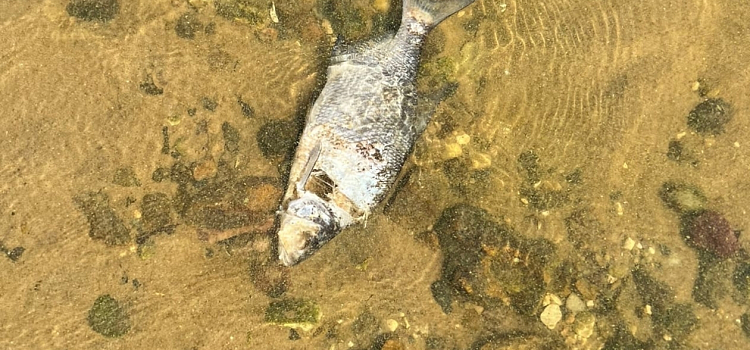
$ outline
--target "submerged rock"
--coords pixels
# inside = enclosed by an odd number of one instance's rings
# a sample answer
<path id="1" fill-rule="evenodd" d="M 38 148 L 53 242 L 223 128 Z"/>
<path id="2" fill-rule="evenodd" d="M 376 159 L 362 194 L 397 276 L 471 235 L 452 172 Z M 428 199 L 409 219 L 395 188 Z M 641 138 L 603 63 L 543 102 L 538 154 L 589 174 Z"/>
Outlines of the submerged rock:
<path id="1" fill-rule="evenodd" d="M 699 187 L 688 184 L 671 181 L 666 181 L 661 187 L 659 191 L 659 196 L 664 202 L 666 206 L 680 214 L 699 211 L 704 209 L 707 201 L 707 199 Z"/>
<path id="2" fill-rule="evenodd" d="M 99 192 L 88 192 L 79 195 L 73 198 L 74 203 L 86 218 L 90 227 L 89 235 L 92 239 L 101 240 L 108 245 L 120 245 L 128 243 L 131 239 L 130 234 L 130 230 L 116 214 L 109 204 L 109 198 L 106 194 Z"/>
<path id="3" fill-rule="evenodd" d="M 731 106 L 726 102 L 720 98 L 709 98 L 699 104 L 688 114 L 687 121 L 687 125 L 694 130 L 701 134 L 708 135 L 717 135 L 723 132 L 726 124 L 732 119 L 732 115 Z"/>
<path id="4" fill-rule="evenodd" d="M 116 170 L 113 179 L 112 183 L 120 186 L 127 187 L 136 187 L 141 185 L 140 181 L 134 171 L 132 167 L 124 167 Z"/>
<path id="5" fill-rule="evenodd" d="M 485 307 L 491 306 L 501 303 L 508 303 L 520 314 L 529 315 L 533 314 L 545 290 L 543 270 L 553 253 L 553 248 L 549 242 L 542 240 L 531 240 L 518 236 L 509 226 L 492 221 L 486 211 L 466 204 L 460 204 L 445 210 L 434 226 L 444 258 L 440 279 L 432 285 L 433 296 L 445 312 L 450 312 L 452 299 L 456 297 L 475 302 Z"/>
<path id="6" fill-rule="evenodd" d="M 69 15 L 87 21 L 95 21 L 106 22 L 113 19 L 119 11 L 119 4 L 117 0 L 73 0 L 65 7 Z"/>
<path id="7" fill-rule="evenodd" d="M 108 294 L 98 296 L 89 312 L 87 319 L 89 326 L 96 332 L 108 337 L 120 337 L 126 334 L 130 329 L 130 323 L 129 316 L 119 302 Z"/>
<path id="8" fill-rule="evenodd" d="M 732 229 L 730 224 L 722 214 L 711 210 L 700 210 L 702 211 L 692 212 L 681 217 L 681 233 L 686 242 L 693 247 L 703 252 L 709 253 L 719 258 L 725 259 L 734 256 L 740 248 L 737 233 Z"/>

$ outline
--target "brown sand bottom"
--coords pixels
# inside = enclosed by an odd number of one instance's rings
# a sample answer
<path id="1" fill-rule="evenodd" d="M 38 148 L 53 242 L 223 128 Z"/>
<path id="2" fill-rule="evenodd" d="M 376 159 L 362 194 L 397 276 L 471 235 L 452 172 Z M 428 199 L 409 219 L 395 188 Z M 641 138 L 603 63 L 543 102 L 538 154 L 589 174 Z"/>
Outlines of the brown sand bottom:
<path id="1" fill-rule="evenodd" d="M 679 236 L 679 218 L 657 195 L 668 179 L 692 184 L 705 192 L 709 208 L 721 212 L 736 229 L 748 227 L 748 112 L 749 6 L 735 2 L 700 3 L 688 1 L 596 4 L 580 1 L 553 1 L 547 6 L 481 1 L 436 31 L 444 44 L 441 53 L 456 62 L 459 91 L 439 107 L 433 124 L 417 147 L 413 171 L 386 211 L 372 216 L 365 226 L 346 231 L 303 264 L 293 268 L 263 267 L 270 250 L 266 229 L 279 193 L 258 188 L 261 182 L 280 190 L 279 155 L 265 156 L 257 144 L 257 132 L 270 122 L 290 122 L 308 102 L 324 59 L 316 45 L 282 26 L 276 38 L 268 21 L 251 26 L 216 16 L 212 2 L 198 12 L 186 4 L 121 3 L 118 17 L 106 24 L 74 20 L 59 1 L 31 1 L 0 4 L 0 36 L 6 39 L 0 50 L 0 136 L 0 239 L 10 258 L 0 260 L 0 349 L 90 348 L 291 349 L 367 348 L 378 342 L 405 348 L 463 348 L 486 341 L 485 348 L 534 348 L 550 339 L 561 347 L 597 348 L 625 333 L 622 347 L 648 343 L 660 348 L 676 342 L 690 348 L 738 349 L 750 346 L 740 322 L 749 302 L 734 277 L 744 261 L 740 258 L 710 265 L 706 288 L 714 305 L 697 302 L 694 294 L 700 258 Z M 546 306 L 541 295 L 530 315 L 519 315 L 510 299 L 490 290 L 468 291 L 455 299 L 450 315 L 434 300 L 430 285 L 440 278 L 443 255 L 428 233 L 445 207 L 462 202 L 485 208 L 496 222 L 509 223 L 519 237 L 551 241 L 556 251 L 543 272 L 544 290 L 564 300 L 572 293 L 595 302 L 588 312 L 596 321 L 588 335 L 584 318 L 564 309 L 562 322 L 552 331 L 538 320 Z M 731 102 L 734 117 L 719 136 L 699 135 L 686 126 L 686 116 L 702 99 L 699 92 Z M 310 300 L 319 306 L 321 318 L 309 332 L 266 323 L 267 307 L 280 297 Z M 97 298 L 109 294 L 127 317 L 124 336 L 109 338 L 94 331 L 88 319 Z M 193 11 L 203 23 L 214 23 L 212 35 L 203 28 L 192 41 L 174 34 L 182 14 Z M 650 294 L 664 292 L 670 302 L 659 323 L 646 310 Z M 530 149 L 540 158 L 534 184 L 517 159 Z M 126 232 L 108 244 L 89 237 L 93 223 L 105 232 Z M 320 25 L 306 1 L 296 10 L 308 17 L 294 26 Z M 669 141 L 679 141 L 685 150 L 679 161 L 667 157 Z M 687 331 L 664 315 L 697 320 Z M 180 178 L 175 163 L 189 167 L 193 178 Z M 551 273 L 567 262 L 576 269 L 567 275 Z M 479 292 L 502 296 L 494 303 L 482 303 Z M 605 313 L 600 306 L 614 290 L 619 293 Z M 164 210 L 159 197 L 183 206 Z M 166 179 L 153 181 L 157 169 L 165 169 Z M 253 115 L 247 116 L 239 101 L 252 105 Z M 651 277 L 633 278 L 637 266 Z M 634 241 L 633 249 L 622 249 L 628 238 Z M 644 297 L 644 281 L 654 282 Z M 164 151 L 164 126 L 170 139 Z M 581 182 L 569 180 L 579 171 Z M 232 236 L 230 243 L 213 242 Z"/>

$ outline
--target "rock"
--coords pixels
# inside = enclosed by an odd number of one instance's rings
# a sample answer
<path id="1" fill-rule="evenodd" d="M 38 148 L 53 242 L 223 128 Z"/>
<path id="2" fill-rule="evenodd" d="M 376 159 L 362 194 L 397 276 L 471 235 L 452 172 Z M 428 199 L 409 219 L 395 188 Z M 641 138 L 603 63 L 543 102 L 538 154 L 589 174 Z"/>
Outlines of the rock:
<path id="1" fill-rule="evenodd" d="M 119 4 L 117 0 L 73 0 L 66 6 L 66 10 L 70 16 L 87 21 L 93 21 L 106 22 L 113 19 L 119 11 Z"/>
<path id="2" fill-rule="evenodd" d="M 87 319 L 89 326 L 96 332 L 108 337 L 120 337 L 127 333 L 130 329 L 130 323 L 128 315 L 118 301 L 109 295 L 105 294 L 98 297 L 89 311 Z"/>
<path id="3" fill-rule="evenodd" d="M 547 306 L 540 315 L 540 319 L 542 323 L 550 329 L 554 329 L 558 323 L 562 318 L 562 313 L 559 305 L 552 303 Z"/>
<path id="4" fill-rule="evenodd" d="M 575 321 L 573 325 L 573 329 L 577 336 L 583 339 L 588 339 L 593 333 L 595 328 L 596 318 L 594 315 L 588 312 L 583 312 L 576 315 Z"/>
<path id="5" fill-rule="evenodd" d="M 175 31 L 178 37 L 185 39 L 195 39 L 195 34 L 203 29 L 203 25 L 198 19 L 194 12 L 187 12 L 180 16 L 175 25 Z"/>
<path id="6" fill-rule="evenodd" d="M 391 332 L 393 332 L 399 327 L 399 323 L 395 320 L 393 319 L 390 319 L 386 320 L 386 325 L 387 329 Z"/>
<path id="7" fill-rule="evenodd" d="M 708 199 L 698 187 L 688 184 L 671 181 L 666 181 L 661 187 L 659 191 L 659 196 L 664 202 L 666 206 L 680 214 L 685 214 L 690 212 L 694 212 L 705 209 L 704 208 Z"/>
<path id="8" fill-rule="evenodd" d="M 74 203 L 83 214 L 88 222 L 90 226 L 89 235 L 92 239 L 101 240 L 108 245 L 120 245 L 128 243 L 131 239 L 130 234 L 130 230 L 116 214 L 109 204 L 109 198 L 106 194 L 99 192 L 89 192 L 79 195 L 73 198 Z"/>
<path id="9" fill-rule="evenodd" d="M 492 221 L 486 211 L 469 205 L 460 204 L 444 210 L 442 215 L 434 225 L 434 230 L 438 237 L 439 245 L 444 257 L 440 280 L 432 284 L 431 288 L 436 301 L 442 306 L 444 311 L 450 311 L 450 304 L 453 296 L 459 296 L 486 308 L 508 300 L 513 308 L 521 314 L 532 315 L 536 306 L 544 291 L 545 285 L 543 269 L 553 254 L 554 249 L 548 241 L 525 239 L 516 234 L 509 226 Z"/>
<path id="10" fill-rule="evenodd" d="M 710 98 L 698 104 L 688 115 L 687 120 L 688 126 L 699 133 L 706 135 L 717 135 L 723 132 L 726 124 L 732 119 L 732 113 L 731 106 L 726 102 L 720 98 Z"/>
<path id="11" fill-rule="evenodd" d="M 237 129 L 227 122 L 222 123 L 222 131 L 224 140 L 225 150 L 232 154 L 237 154 L 239 151 L 241 137 L 238 129 Z"/>
<path id="12" fill-rule="evenodd" d="M 709 210 L 703 210 L 686 214 L 681 217 L 681 233 L 688 244 L 701 251 L 709 253 L 717 257 L 724 259 L 734 256 L 739 249 L 739 244 L 737 235 L 723 215 L 715 211 Z"/>
<path id="13" fill-rule="evenodd" d="M 586 309 L 586 305 L 585 304 L 579 296 L 575 293 L 571 293 L 566 300 L 566 301 L 565 305 L 567 310 L 571 312 L 576 313 L 584 311 Z"/>
<path id="14" fill-rule="evenodd" d="M 115 171 L 112 182 L 113 184 L 125 187 L 136 187 L 141 185 L 141 184 L 134 171 L 132 167 L 123 167 L 125 168 L 120 168 Z"/>

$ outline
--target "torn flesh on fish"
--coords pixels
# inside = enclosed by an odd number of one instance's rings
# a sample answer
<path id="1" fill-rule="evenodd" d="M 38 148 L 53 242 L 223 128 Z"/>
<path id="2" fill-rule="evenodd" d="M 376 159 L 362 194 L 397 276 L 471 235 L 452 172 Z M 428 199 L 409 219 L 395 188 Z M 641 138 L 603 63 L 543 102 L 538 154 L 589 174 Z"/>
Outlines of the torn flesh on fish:
<path id="1" fill-rule="evenodd" d="M 291 266 L 307 258 L 346 227 L 363 221 L 380 202 L 393 184 L 416 140 L 424 130 L 430 118 L 429 114 L 417 113 L 417 99 L 414 82 L 416 75 L 421 45 L 430 29 L 452 14 L 470 4 L 475 0 L 403 0 L 402 25 L 394 35 L 347 47 L 336 46 L 327 73 L 327 81 L 316 101 L 308 112 L 306 123 L 293 160 L 287 189 L 279 211 L 279 257 L 284 265 Z"/>

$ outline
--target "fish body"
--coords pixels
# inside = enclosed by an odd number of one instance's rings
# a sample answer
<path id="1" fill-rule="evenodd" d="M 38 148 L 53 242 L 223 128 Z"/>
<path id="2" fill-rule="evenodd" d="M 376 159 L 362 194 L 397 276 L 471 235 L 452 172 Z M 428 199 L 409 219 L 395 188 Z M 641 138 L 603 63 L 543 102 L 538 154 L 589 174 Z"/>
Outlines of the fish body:
<path id="1" fill-rule="evenodd" d="M 381 202 L 397 177 L 416 140 L 424 130 L 429 120 L 429 115 L 416 112 L 417 98 L 415 84 L 421 46 L 429 30 L 450 15 L 470 4 L 475 0 L 403 0 L 402 24 L 394 35 L 345 48 L 336 47 L 327 72 L 327 81 L 316 101 L 308 112 L 305 127 L 298 144 L 289 177 L 289 183 L 279 210 L 279 257 L 284 265 L 291 266 L 308 257 L 347 226 L 364 221 L 375 207 Z"/>

